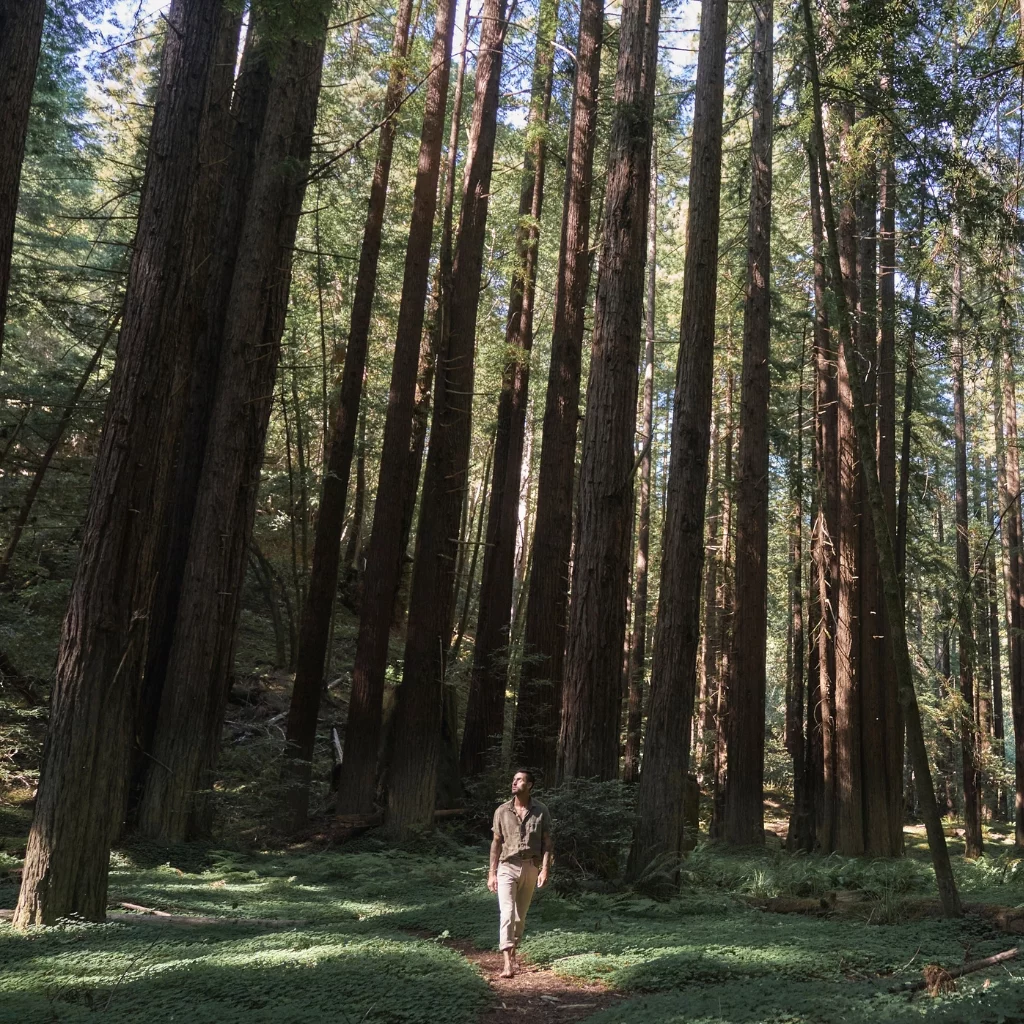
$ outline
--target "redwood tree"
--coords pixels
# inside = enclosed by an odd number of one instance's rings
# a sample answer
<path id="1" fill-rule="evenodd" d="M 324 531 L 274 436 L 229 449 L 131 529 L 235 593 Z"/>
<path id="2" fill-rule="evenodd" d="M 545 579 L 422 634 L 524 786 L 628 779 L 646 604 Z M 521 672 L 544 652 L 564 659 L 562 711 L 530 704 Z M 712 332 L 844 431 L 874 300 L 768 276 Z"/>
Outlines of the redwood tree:
<path id="1" fill-rule="evenodd" d="M 517 761 L 538 771 L 543 779 L 553 783 L 555 776 L 569 586 L 569 563 L 572 540 L 573 504 L 582 347 L 591 268 L 590 251 L 591 198 L 604 8 L 602 0 L 581 0 L 575 77 L 566 170 L 550 361 L 546 394 L 531 565 L 546 567 L 530 573 L 513 749 Z"/>
<path id="2" fill-rule="evenodd" d="M 685 837 L 684 795 L 689 765 L 690 730 L 694 700 L 699 639 L 700 592 L 704 549 L 704 518 L 708 468 L 718 266 L 725 55 L 728 19 L 728 0 L 702 0 L 691 158 L 687 248 L 671 442 L 671 456 L 662 550 L 662 570 L 654 644 L 644 764 L 638 796 L 638 817 L 627 871 L 635 878 L 658 856 L 681 854 Z"/>
<path id="3" fill-rule="evenodd" d="M 858 372 L 849 375 L 857 443 L 874 534 L 877 560 L 891 636 L 891 649 L 900 698 L 906 718 L 908 742 L 942 908 L 947 916 L 961 916 L 962 909 L 935 800 L 931 774 L 914 684 L 905 624 L 905 612 L 893 546 L 886 518 L 885 503 L 879 481 L 874 435 L 865 405 L 863 384 Z M 814 26 L 810 0 L 802 0 L 808 69 L 812 91 L 812 108 L 816 149 L 821 155 L 819 169 L 828 260 L 840 340 L 846 351 L 852 355 L 855 345 L 849 306 L 843 282 L 843 272 L 824 134 Z"/>
<path id="4" fill-rule="evenodd" d="M 648 570 L 650 523 L 651 457 L 653 437 L 653 391 L 654 387 L 656 268 L 657 262 L 657 140 L 652 143 L 651 184 L 648 217 L 647 290 L 642 407 L 641 415 L 640 490 L 637 528 L 632 633 L 627 666 L 627 710 L 624 764 L 624 780 L 629 784 L 639 779 L 644 675 L 645 671 L 648 605 Z"/>
<path id="5" fill-rule="evenodd" d="M 386 827 L 398 835 L 432 822 L 440 756 L 442 693 L 451 628 L 459 525 L 465 497 L 470 446 L 476 328 L 498 110 L 500 80 L 507 19 L 505 0 L 485 0 L 481 15 L 481 36 L 476 72 L 476 86 L 462 206 L 453 263 L 450 316 L 439 348 L 431 427 L 416 540 L 402 685 L 399 689 L 394 728 L 394 743 L 387 781 Z"/>
<path id="6" fill-rule="evenodd" d="M 639 357 L 644 291 L 644 274 L 660 0 L 626 0 L 623 8 L 607 169 L 600 271 L 596 289 L 590 368 L 583 432 L 571 605 L 569 610 L 564 688 L 558 756 L 559 776 L 610 779 L 618 773 L 621 689 L 633 513 L 633 473 Z"/>
<path id="7" fill-rule="evenodd" d="M 417 366 L 422 335 L 432 233 L 448 90 L 454 16 L 454 0 L 440 0 L 435 15 L 435 28 L 406 253 L 391 378 L 371 536 L 367 554 L 363 596 L 339 788 L 338 813 L 368 814 L 373 810 L 382 719 L 382 707 L 392 613 L 401 570 L 404 487 L 415 398 Z"/>
<path id="8" fill-rule="evenodd" d="M 735 845 L 763 845 L 763 793 L 768 587 L 768 426 L 770 387 L 770 288 L 772 193 L 773 52 L 773 0 L 754 0 L 755 27 L 752 53 L 754 96 L 751 154 L 752 178 L 748 224 L 748 255 L 744 324 L 736 512 L 736 552 L 733 651 L 730 668 L 730 713 L 727 725 L 728 774 L 724 819 L 724 837 Z"/>
<path id="9" fill-rule="evenodd" d="M 210 831 L 209 793 L 219 748 L 246 564 L 290 286 L 292 254 L 307 178 L 320 89 L 329 1 L 311 0 L 296 10 L 272 72 L 266 111 L 229 294 L 225 298 L 225 321 L 209 430 L 216 443 L 207 445 L 199 481 L 175 629 L 162 695 L 150 769 L 139 812 L 139 828 L 154 839 L 176 842 Z"/>
<path id="10" fill-rule="evenodd" d="M 546 130 L 552 89 L 558 0 L 543 0 L 539 12 L 527 137 L 516 238 L 517 265 L 513 271 L 505 340 L 507 357 L 499 399 L 477 624 L 472 673 L 460 759 L 461 772 L 467 776 L 479 774 L 487 767 L 488 753 L 501 744 L 510 637 L 518 516 L 528 396 L 540 222 L 543 203 L 547 148 Z"/>
<path id="11" fill-rule="evenodd" d="M 958 657 L 962 705 L 959 711 L 963 774 L 963 790 L 966 857 L 978 857 L 983 853 L 980 806 L 980 776 L 974 713 L 975 659 L 974 618 L 970 553 L 967 463 L 967 433 L 964 386 L 964 344 L 961 306 L 962 264 L 959 234 L 954 221 L 954 241 L 951 302 L 951 344 L 955 453 L 955 500 L 957 587 Z"/>
<path id="12" fill-rule="evenodd" d="M 72 912 L 92 921 L 105 917 L 109 850 L 124 815 L 128 761 L 145 652 L 146 628 L 156 576 L 160 526 L 171 494 L 172 465 L 167 456 L 180 432 L 185 404 L 184 386 L 204 296 L 192 279 L 210 257 L 222 162 L 208 160 L 209 126 L 219 124 L 217 104 L 228 100 L 221 86 L 225 70 L 216 60 L 225 35 L 237 35 L 238 18 L 226 16 L 220 0 L 173 0 L 169 13 L 133 258 L 128 279 L 116 364 L 96 461 L 77 569 L 62 629 L 45 755 L 14 925 L 52 924 Z"/>
<path id="13" fill-rule="evenodd" d="M 327 450 L 307 593 L 300 620 L 296 669 L 286 730 L 292 764 L 293 782 L 289 790 L 289 810 L 294 826 L 304 822 L 308 807 L 308 787 L 332 612 L 339 577 L 340 543 L 362 394 L 392 155 L 398 126 L 397 113 L 405 95 L 406 63 L 413 0 L 401 0 L 397 11 L 391 55 L 391 66 L 363 235 L 339 397 L 326 444 Z"/>

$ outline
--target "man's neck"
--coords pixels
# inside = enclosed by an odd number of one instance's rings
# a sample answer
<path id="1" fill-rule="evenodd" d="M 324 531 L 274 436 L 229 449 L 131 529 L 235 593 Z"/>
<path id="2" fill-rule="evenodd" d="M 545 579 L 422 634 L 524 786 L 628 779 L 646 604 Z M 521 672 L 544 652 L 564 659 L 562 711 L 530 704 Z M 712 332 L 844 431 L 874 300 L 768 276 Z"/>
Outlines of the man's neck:
<path id="1" fill-rule="evenodd" d="M 532 803 L 532 799 L 529 795 L 525 800 L 516 794 L 513 799 L 514 805 L 523 808 L 528 809 Z"/>

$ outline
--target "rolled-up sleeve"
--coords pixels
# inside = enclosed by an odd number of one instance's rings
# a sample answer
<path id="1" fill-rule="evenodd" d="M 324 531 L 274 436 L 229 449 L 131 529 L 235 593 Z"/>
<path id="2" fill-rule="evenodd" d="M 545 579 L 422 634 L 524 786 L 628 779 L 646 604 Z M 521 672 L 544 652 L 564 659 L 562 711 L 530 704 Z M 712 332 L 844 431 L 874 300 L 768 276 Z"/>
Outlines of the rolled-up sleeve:
<path id="1" fill-rule="evenodd" d="M 504 842 L 504 836 L 501 827 L 501 805 L 494 812 L 492 824 L 492 831 L 494 836 Z"/>

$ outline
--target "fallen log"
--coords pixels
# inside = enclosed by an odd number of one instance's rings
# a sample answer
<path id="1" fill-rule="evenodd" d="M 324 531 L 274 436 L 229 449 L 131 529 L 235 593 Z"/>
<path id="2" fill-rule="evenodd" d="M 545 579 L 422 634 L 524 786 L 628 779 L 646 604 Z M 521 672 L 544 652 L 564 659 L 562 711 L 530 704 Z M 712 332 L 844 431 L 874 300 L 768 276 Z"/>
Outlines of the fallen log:
<path id="1" fill-rule="evenodd" d="M 875 919 L 879 908 L 878 903 L 859 894 L 834 891 L 815 898 L 782 896 L 769 898 L 741 897 L 747 905 L 767 912 L 821 917 L 848 916 L 870 921 Z M 999 930 L 1011 934 L 1024 934 L 1024 907 L 1010 907 L 981 903 L 964 903 L 963 908 L 964 914 L 975 916 L 987 921 Z M 901 908 L 901 916 L 908 920 L 944 917 L 940 902 L 933 898 L 906 899 Z"/>
<path id="2" fill-rule="evenodd" d="M 984 970 L 1016 958 L 1018 954 L 1018 946 L 983 959 L 969 962 L 956 967 L 946 968 L 936 964 L 926 965 L 922 971 L 922 979 L 912 982 L 907 982 L 889 989 L 894 993 L 911 993 L 926 989 L 933 996 L 952 991 L 955 986 L 955 980 L 966 975 Z"/>

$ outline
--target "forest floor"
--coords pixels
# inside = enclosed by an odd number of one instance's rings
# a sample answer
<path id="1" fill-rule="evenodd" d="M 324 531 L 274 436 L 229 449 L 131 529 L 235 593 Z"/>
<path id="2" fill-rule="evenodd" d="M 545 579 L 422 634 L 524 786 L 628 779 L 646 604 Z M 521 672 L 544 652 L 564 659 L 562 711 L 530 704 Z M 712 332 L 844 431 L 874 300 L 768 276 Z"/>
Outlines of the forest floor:
<path id="1" fill-rule="evenodd" d="M 391 846 L 371 834 L 337 845 L 231 849 L 194 845 L 172 848 L 133 846 L 114 851 L 108 905 L 119 914 L 103 925 L 69 921 L 22 937 L 0 922 L 0 1021 L 22 1024 L 95 1021 L 196 1024 L 305 1024 L 317 1020 L 395 1024 L 586 1021 L 590 1024 L 877 1024 L 881 1022 L 1024 1022 L 1024 957 L 962 978 L 951 992 L 936 996 L 892 990 L 919 979 L 927 963 L 949 968 L 1012 948 L 1019 940 L 976 913 L 956 922 L 919 916 L 916 908 L 934 894 L 931 870 L 908 833 L 909 857 L 889 862 L 785 854 L 779 847 L 744 855 L 702 845 L 685 861 L 682 890 L 665 900 L 618 888 L 549 887 L 536 895 L 523 948 L 524 972 L 512 983 L 498 979 L 497 908 L 485 886 L 486 848 L 441 831 L 407 846 Z M 1001 849 L 1006 832 L 989 833 L 991 854 L 970 865 L 957 855 L 956 872 L 965 901 L 1012 906 L 1024 904 L 1024 861 Z M 0 907 L 13 907 L 28 812 L 0 807 Z M 781 914 L 760 909 L 783 897 L 821 904 L 820 914 Z M 200 919 L 192 923 L 163 919 L 135 908 Z M 857 912 L 840 913 L 844 900 Z"/>

